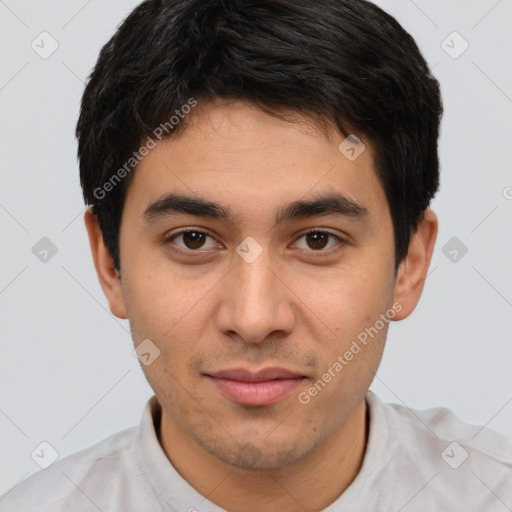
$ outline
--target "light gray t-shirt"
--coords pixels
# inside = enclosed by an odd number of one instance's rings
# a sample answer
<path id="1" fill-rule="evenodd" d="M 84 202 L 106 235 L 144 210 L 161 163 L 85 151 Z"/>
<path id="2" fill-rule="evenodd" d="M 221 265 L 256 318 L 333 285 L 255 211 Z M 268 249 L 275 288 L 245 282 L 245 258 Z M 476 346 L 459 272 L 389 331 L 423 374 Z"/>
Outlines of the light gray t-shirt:
<path id="1" fill-rule="evenodd" d="M 339 499 L 326 508 L 323 512 L 505 512 L 512 510 L 512 442 L 488 429 L 465 424 L 445 408 L 414 411 L 400 405 L 384 403 L 370 390 L 366 398 L 370 414 L 369 438 L 362 467 L 356 478 Z M 223 512 L 221 508 L 206 499 L 191 487 L 173 467 L 159 444 L 154 425 L 159 424 L 161 409 L 154 395 L 146 404 L 140 425 L 115 434 L 95 445 L 58 461 L 21 482 L 0 499 L 0 512 Z"/>

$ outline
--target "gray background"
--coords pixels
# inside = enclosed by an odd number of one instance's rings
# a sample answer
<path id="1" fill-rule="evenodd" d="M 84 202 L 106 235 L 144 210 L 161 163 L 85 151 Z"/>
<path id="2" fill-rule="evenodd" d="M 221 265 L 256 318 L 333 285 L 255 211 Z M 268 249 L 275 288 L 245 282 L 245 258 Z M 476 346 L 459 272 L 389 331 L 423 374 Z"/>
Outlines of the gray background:
<path id="1" fill-rule="evenodd" d="M 64 0 L 0 0 L 0 66 L 1 152 L 0 223 L 2 236 L 0 270 L 1 355 L 0 359 L 0 494 L 40 467 L 30 455 L 45 440 L 63 457 L 139 421 L 142 408 L 151 391 L 135 358 L 127 322 L 116 319 L 109 312 L 94 271 L 82 218 L 84 209 L 79 186 L 74 131 L 83 84 L 95 62 L 100 49 L 137 1 Z M 512 53 L 512 0 L 447 1 L 443 0 L 382 0 L 377 3 L 397 18 L 416 40 L 441 84 L 445 107 L 440 148 L 442 167 L 442 188 L 432 206 L 440 217 L 440 233 L 422 300 L 413 316 L 391 327 L 384 359 L 372 388 L 383 400 L 406 404 L 412 408 L 448 406 L 466 422 L 488 426 L 510 437 L 512 430 L 512 373 L 510 369 L 512 349 L 512 128 L 512 76 L 510 60 Z M 51 41 L 38 36 L 46 30 L 60 45 L 46 60 L 30 47 L 34 40 L 39 52 L 51 50 Z M 45 263 L 36 256 L 48 242 L 31 250 L 45 236 L 57 247 L 57 254 L 47 253 Z M 469 249 L 463 257 L 461 242 Z M 459 56 L 466 40 L 469 48 Z M 445 247 L 454 236 L 459 240 Z"/>

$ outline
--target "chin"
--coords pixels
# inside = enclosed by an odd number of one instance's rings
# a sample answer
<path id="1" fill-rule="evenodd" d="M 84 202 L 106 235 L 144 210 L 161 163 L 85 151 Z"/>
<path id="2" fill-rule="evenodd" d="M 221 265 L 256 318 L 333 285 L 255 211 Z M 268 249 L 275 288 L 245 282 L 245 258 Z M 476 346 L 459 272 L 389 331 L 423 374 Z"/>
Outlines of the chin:
<path id="1" fill-rule="evenodd" d="M 299 441 L 287 446 L 280 446 L 275 444 L 270 444 L 267 439 L 262 439 L 259 443 L 249 442 L 241 442 L 238 446 L 234 447 L 225 442 L 221 445 L 214 443 L 200 443 L 206 451 L 222 462 L 240 469 L 249 470 L 271 470 L 283 468 L 293 464 L 299 461 L 315 448 L 313 446 L 309 447 L 305 447 L 303 443 Z"/>

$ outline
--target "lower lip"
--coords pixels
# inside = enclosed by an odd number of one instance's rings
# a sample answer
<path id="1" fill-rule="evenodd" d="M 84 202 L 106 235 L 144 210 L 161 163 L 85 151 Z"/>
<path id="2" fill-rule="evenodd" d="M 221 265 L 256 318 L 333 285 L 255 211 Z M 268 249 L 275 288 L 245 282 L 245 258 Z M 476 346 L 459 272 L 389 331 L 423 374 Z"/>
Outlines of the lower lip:
<path id="1" fill-rule="evenodd" d="M 225 396 L 232 401 L 240 405 L 255 406 L 262 406 L 274 404 L 278 402 L 291 392 L 301 385 L 304 379 L 303 377 L 297 378 L 289 378 L 258 382 L 245 382 L 208 376 L 212 381 Z"/>

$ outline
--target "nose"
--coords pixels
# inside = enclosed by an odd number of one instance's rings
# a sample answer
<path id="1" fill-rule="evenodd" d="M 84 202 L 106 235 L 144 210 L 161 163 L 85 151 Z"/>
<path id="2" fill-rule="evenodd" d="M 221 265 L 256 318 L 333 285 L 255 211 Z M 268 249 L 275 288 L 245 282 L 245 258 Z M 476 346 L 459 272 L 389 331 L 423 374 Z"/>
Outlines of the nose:
<path id="1" fill-rule="evenodd" d="M 250 263 L 237 255 L 234 258 L 234 268 L 227 274 L 216 316 L 217 327 L 224 335 L 242 340 L 246 343 L 255 344 L 262 343 L 271 335 L 277 338 L 285 336 L 293 331 L 296 321 L 295 309 L 293 305 L 293 294 L 284 283 L 284 279 L 278 276 L 280 269 L 278 264 L 272 260 L 269 250 L 266 246 L 257 259 Z"/>

